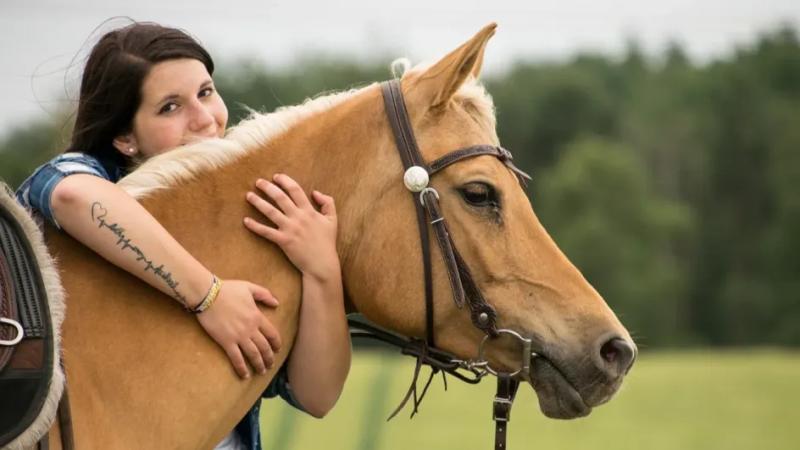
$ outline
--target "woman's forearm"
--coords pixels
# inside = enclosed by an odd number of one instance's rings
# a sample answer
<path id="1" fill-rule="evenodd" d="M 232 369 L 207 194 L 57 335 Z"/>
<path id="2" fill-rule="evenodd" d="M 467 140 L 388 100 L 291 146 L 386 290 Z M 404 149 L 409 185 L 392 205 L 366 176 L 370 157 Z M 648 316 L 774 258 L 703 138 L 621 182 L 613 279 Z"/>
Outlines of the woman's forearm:
<path id="1" fill-rule="evenodd" d="M 51 208 L 53 215 L 63 229 L 76 239 L 115 265 L 125 270 L 187 306 L 194 309 L 209 293 L 213 275 L 192 256 L 134 199 L 114 184 L 95 176 L 78 174 L 68 176 L 58 183 L 52 193 Z M 224 350 L 238 375 L 245 378 L 252 374 L 246 362 L 258 373 L 264 373 L 273 364 L 275 351 L 280 347 L 280 335 L 256 304 L 277 307 L 277 301 L 267 288 L 244 281 L 226 279 L 217 292 L 213 304 L 196 316 L 200 324 L 213 340 Z"/>
<path id="2" fill-rule="evenodd" d="M 303 275 L 303 295 L 297 336 L 288 363 L 288 375 L 290 384 L 297 399 L 306 411 L 316 417 L 322 417 L 334 406 L 340 395 L 350 367 L 351 355 L 351 345 L 345 313 L 340 272 L 338 266 L 331 268 L 331 276 L 323 279 L 307 275 Z"/>
<path id="3" fill-rule="evenodd" d="M 194 306 L 204 297 L 212 281 L 212 274 L 193 257 L 158 223 L 147 210 L 120 188 L 109 181 L 89 175 L 77 174 L 64 178 L 54 189 L 51 200 L 54 217 L 67 233 L 112 263 L 144 281 L 185 305 Z"/>

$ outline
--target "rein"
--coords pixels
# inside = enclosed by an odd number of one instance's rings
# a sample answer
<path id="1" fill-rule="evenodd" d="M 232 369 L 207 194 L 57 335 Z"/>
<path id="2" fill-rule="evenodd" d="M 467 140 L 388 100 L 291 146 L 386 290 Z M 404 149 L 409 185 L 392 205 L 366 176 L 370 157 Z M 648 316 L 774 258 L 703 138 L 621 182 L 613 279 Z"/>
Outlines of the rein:
<path id="1" fill-rule="evenodd" d="M 515 377 L 519 374 L 529 375 L 531 358 L 536 355 L 531 350 L 531 341 L 512 330 L 497 328 L 497 312 L 484 298 L 469 269 L 453 242 L 439 204 L 439 193 L 428 185 L 430 177 L 451 164 L 480 155 L 494 155 L 513 172 L 522 186 L 531 178 L 515 166 L 510 152 L 502 147 L 482 144 L 455 150 L 428 164 L 424 162 L 416 141 L 401 90 L 399 81 L 395 79 L 381 84 L 385 108 L 405 170 L 404 184 L 410 192 L 415 209 L 421 242 L 425 289 L 425 339 L 405 338 L 356 319 L 349 319 L 352 336 L 376 339 L 400 348 L 402 353 L 417 358 L 411 386 L 400 404 L 390 416 L 388 420 L 394 417 L 413 396 L 412 417 L 418 412 L 418 408 L 434 376 L 441 371 L 445 388 L 447 388 L 446 373 L 474 385 L 490 373 L 498 378 L 497 392 L 493 405 L 493 418 L 496 423 L 495 450 L 506 449 L 506 424 L 510 417 L 510 411 L 519 383 Z M 429 223 L 433 231 L 444 261 L 455 305 L 461 310 L 467 304 L 473 325 L 486 335 L 479 345 L 477 360 L 463 360 L 435 347 L 432 269 L 429 230 Z M 485 343 L 504 334 L 511 335 L 523 343 L 522 366 L 512 373 L 493 371 L 484 355 Z M 417 394 L 417 382 L 422 365 L 429 365 L 432 370 L 421 394 Z"/>

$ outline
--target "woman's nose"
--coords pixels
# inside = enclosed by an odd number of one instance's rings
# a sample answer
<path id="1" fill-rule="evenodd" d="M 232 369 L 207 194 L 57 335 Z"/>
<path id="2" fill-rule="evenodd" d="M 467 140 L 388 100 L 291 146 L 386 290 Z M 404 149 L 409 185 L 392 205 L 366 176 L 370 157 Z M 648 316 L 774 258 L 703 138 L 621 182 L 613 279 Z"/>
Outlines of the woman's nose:
<path id="1" fill-rule="evenodd" d="M 192 107 L 192 115 L 190 121 L 190 126 L 193 131 L 202 131 L 215 123 L 214 115 L 208 106 L 196 100 Z"/>

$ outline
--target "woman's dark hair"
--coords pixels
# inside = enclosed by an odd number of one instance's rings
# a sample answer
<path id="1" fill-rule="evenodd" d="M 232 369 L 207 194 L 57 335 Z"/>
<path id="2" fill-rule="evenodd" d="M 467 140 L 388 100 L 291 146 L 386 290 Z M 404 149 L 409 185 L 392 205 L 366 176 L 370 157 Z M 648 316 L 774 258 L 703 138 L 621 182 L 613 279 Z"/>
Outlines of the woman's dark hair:
<path id="1" fill-rule="evenodd" d="M 127 172 L 134 162 L 114 148 L 113 139 L 131 131 L 134 116 L 141 102 L 143 81 L 154 65 L 162 61 L 185 58 L 196 59 L 203 63 L 209 74 L 213 74 L 214 64 L 208 52 L 194 39 L 182 30 L 166 27 L 153 23 L 137 22 L 109 32 L 102 36 L 92 49 L 85 66 L 82 78 L 75 125 L 68 151 L 88 153 L 100 160 L 106 168 L 119 168 Z"/>

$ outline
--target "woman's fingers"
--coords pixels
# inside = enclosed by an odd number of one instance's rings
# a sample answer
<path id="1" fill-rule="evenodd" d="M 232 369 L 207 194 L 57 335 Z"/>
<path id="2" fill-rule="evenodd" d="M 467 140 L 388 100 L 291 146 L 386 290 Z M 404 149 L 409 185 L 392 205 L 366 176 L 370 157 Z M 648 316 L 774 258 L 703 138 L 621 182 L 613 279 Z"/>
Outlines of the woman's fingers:
<path id="1" fill-rule="evenodd" d="M 241 378 L 249 378 L 249 372 L 248 368 L 241 351 L 235 343 L 228 346 L 224 347 L 224 349 L 236 372 Z"/>
<path id="2" fill-rule="evenodd" d="M 262 352 L 253 340 L 247 340 L 240 343 L 239 345 L 242 351 L 247 357 L 250 363 L 257 373 L 261 374 L 266 371 L 266 367 Z"/>
<path id="3" fill-rule="evenodd" d="M 246 195 L 246 200 L 266 217 L 279 227 L 285 225 L 288 219 L 283 212 L 271 204 L 266 200 L 253 192 L 248 192 Z"/>
<path id="4" fill-rule="evenodd" d="M 278 331 L 271 322 L 264 318 L 260 325 L 259 329 L 261 333 L 269 343 L 270 346 L 274 352 L 279 352 L 282 345 L 280 335 Z"/>
<path id="5" fill-rule="evenodd" d="M 279 303 L 276 297 L 266 288 L 262 286 L 252 283 L 249 284 L 250 289 L 253 299 L 266 305 L 273 307 L 277 307 Z"/>
<path id="6" fill-rule="evenodd" d="M 282 241 L 282 233 L 276 229 L 261 223 L 249 217 L 245 217 L 243 221 L 244 225 L 251 231 L 262 237 L 263 237 L 279 245 Z"/>
<path id="7" fill-rule="evenodd" d="M 267 369 L 271 369 L 274 363 L 274 354 L 273 350 L 268 341 L 264 336 L 260 334 L 256 334 L 252 340 L 260 352 L 264 363 Z"/>
<path id="8" fill-rule="evenodd" d="M 276 352 L 280 350 L 281 344 L 280 336 L 278 331 L 267 318 L 262 315 L 259 326 L 259 330 L 264 337 L 269 343 L 273 351 Z M 247 283 L 254 300 L 273 307 L 278 306 L 278 301 L 267 288 L 254 283 Z"/>
<path id="9" fill-rule="evenodd" d="M 320 212 L 324 215 L 328 217 L 336 217 L 336 212 L 335 203 L 333 197 L 327 195 L 315 190 L 312 194 L 314 196 L 314 200 L 320 205 Z"/>
<path id="10" fill-rule="evenodd" d="M 306 209 L 311 208 L 311 205 L 303 189 L 297 182 L 287 175 L 283 174 L 275 174 L 272 179 L 288 193 L 294 204 L 301 208 Z"/>
<path id="11" fill-rule="evenodd" d="M 223 280 L 222 289 L 215 304 L 197 317 L 204 329 L 225 351 L 236 373 L 243 378 L 249 378 L 252 372 L 249 367 L 261 374 L 275 363 L 275 354 L 280 350 L 281 342 L 279 331 L 255 304 L 259 302 L 272 307 L 278 306 L 278 301 L 267 288 L 247 281 L 239 280 Z"/>
<path id="12" fill-rule="evenodd" d="M 256 183 L 256 187 L 265 193 L 269 197 L 274 200 L 284 215 L 291 216 L 297 208 L 297 206 L 294 202 L 278 185 L 263 179 L 259 179 Z"/>

